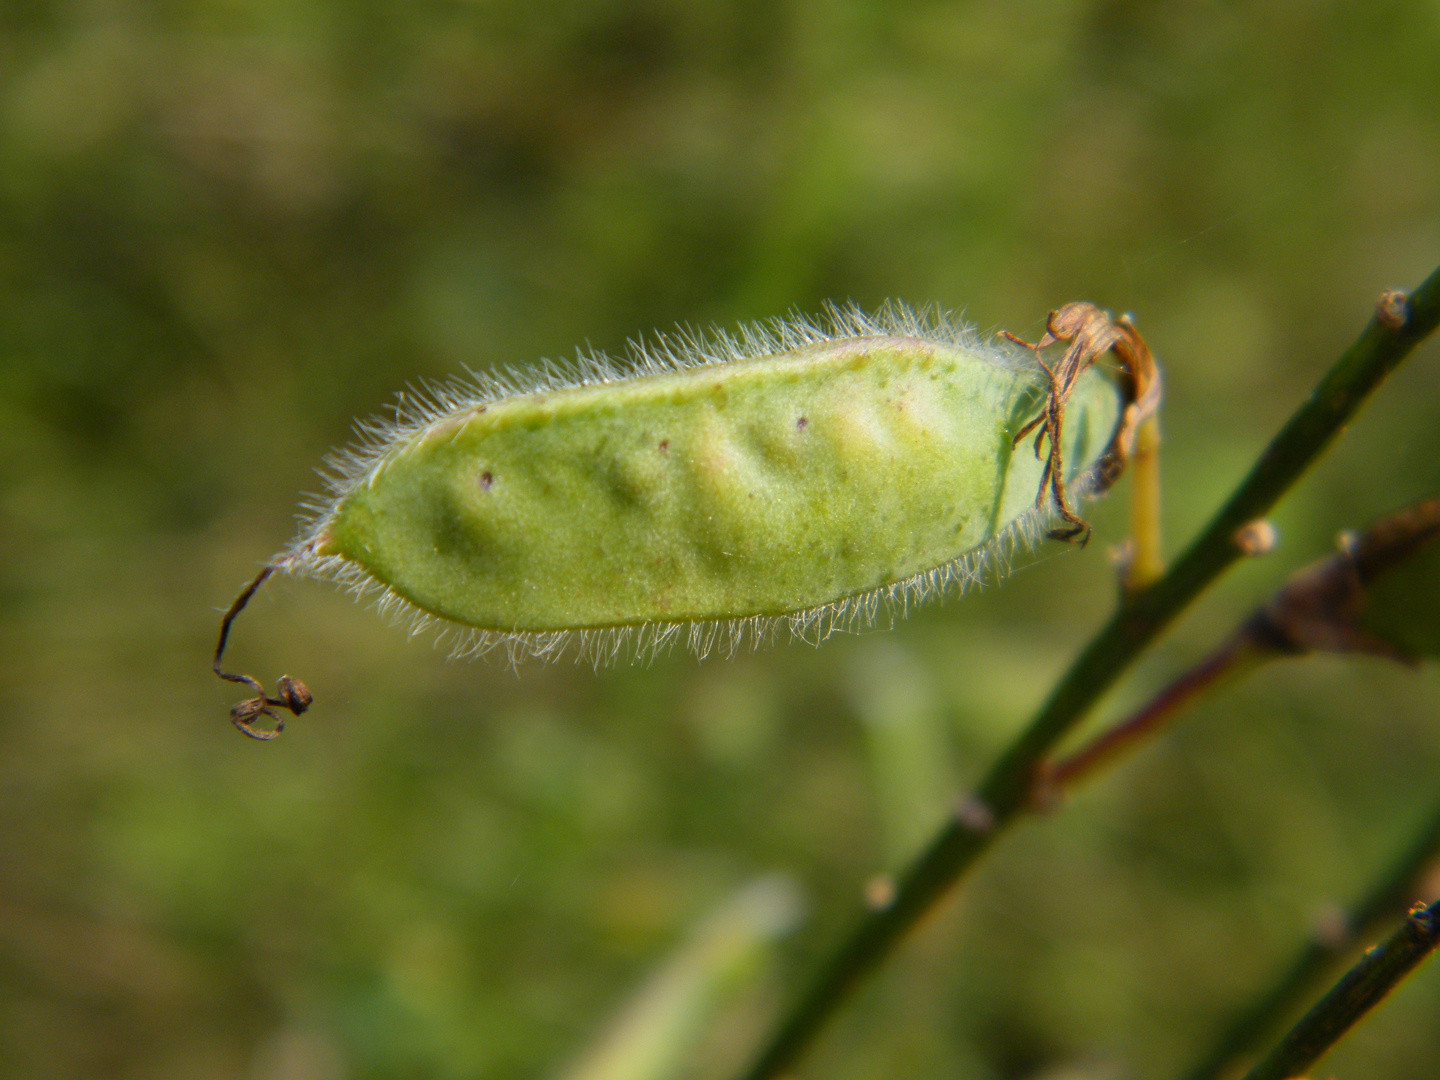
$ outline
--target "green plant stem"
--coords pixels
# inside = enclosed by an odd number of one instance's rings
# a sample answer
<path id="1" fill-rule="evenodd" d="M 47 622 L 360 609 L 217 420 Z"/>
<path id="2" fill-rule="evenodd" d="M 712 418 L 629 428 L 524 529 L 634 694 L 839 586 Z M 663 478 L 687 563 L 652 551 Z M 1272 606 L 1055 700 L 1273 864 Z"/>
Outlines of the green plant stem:
<path id="1" fill-rule="evenodd" d="M 1440 900 L 1429 906 L 1419 905 L 1408 914 L 1403 925 L 1381 944 L 1374 947 L 1290 1030 L 1271 1052 L 1245 1076 L 1242 1080 L 1288 1080 L 1299 1077 L 1440 944 Z"/>
<path id="2" fill-rule="evenodd" d="M 1387 293 L 1358 339 L 1339 358 L 1307 400 L 1300 406 L 1197 540 L 1157 583 L 1129 597 L 1073 664 L 1033 722 L 995 764 L 978 791 L 903 875 L 890 905 L 869 914 L 833 956 L 749 1070 L 745 1080 L 772 1080 L 788 1071 L 855 986 L 947 892 L 1029 802 L 1037 770 L 1054 747 L 1157 634 L 1241 554 L 1233 539 L 1238 528 L 1268 512 L 1387 376 L 1440 321 L 1440 272 L 1437 268 L 1405 303 Z"/>
<path id="3" fill-rule="evenodd" d="M 1440 852 L 1440 804 L 1436 805 L 1407 849 L 1337 929 L 1339 933 L 1318 933 L 1279 979 L 1234 1020 L 1199 1064 L 1185 1074 L 1186 1080 L 1217 1080 L 1284 1015 L 1292 1010 L 1311 988 L 1355 943 L 1376 934 L 1413 900 L 1424 874 Z"/>

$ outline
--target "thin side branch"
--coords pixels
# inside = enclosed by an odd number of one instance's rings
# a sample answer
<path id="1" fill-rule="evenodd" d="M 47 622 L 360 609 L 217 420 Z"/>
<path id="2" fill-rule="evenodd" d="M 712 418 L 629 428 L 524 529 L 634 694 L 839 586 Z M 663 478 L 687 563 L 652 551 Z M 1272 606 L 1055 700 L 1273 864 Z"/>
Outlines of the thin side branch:
<path id="1" fill-rule="evenodd" d="M 1367 653 L 1406 663 L 1415 661 L 1398 646 L 1368 630 L 1362 624 L 1370 587 L 1387 572 L 1398 567 L 1440 539 L 1440 496 L 1434 496 L 1379 519 L 1360 534 L 1343 534 L 1339 551 L 1300 570 L 1265 604 L 1244 621 L 1224 643 L 1167 686 L 1131 716 L 1102 732 L 1079 750 L 1042 766 L 1037 784 L 1037 801 L 1046 807 L 1067 788 L 1109 763 L 1121 752 L 1150 735 L 1198 697 L 1216 686 L 1220 681 L 1272 658 L 1303 656 L 1315 652 Z"/>
<path id="2" fill-rule="evenodd" d="M 1039 776 L 1037 796 L 1042 805 L 1048 805 L 1057 797 L 1117 758 L 1121 753 L 1152 734 L 1200 696 L 1212 690 L 1222 681 L 1247 671 L 1261 662 L 1284 654 L 1249 633 L 1248 625 L 1172 682 L 1128 718 L 1104 731 L 1078 750 L 1053 763 L 1043 765 Z"/>
<path id="3" fill-rule="evenodd" d="M 1235 1019 L 1197 1065 L 1185 1074 L 1185 1080 L 1218 1080 L 1229 1073 L 1239 1057 L 1248 1050 L 1285 1015 L 1290 1014 L 1310 990 L 1358 942 L 1372 937 L 1393 920 L 1420 890 L 1420 885 L 1440 851 L 1440 804 L 1435 805 L 1410 844 L 1370 892 L 1349 914 L 1319 930 L 1282 976 Z"/>
<path id="4" fill-rule="evenodd" d="M 1249 474 L 1177 563 L 1154 585 L 1131 596 L 1079 656 L 1039 714 L 992 768 L 966 813 L 957 813 L 903 876 L 890 905 L 867 915 L 826 965 L 749 1070 L 746 1080 L 773 1080 L 790 1069 L 862 978 L 891 953 L 908 931 L 947 894 L 1007 825 L 1030 804 L 1040 764 L 1136 657 L 1206 587 L 1243 554 L 1233 539 L 1242 526 L 1264 516 L 1327 446 L 1382 381 L 1440 321 L 1440 272 L 1438 268 L 1409 298 L 1394 292 L 1383 295 L 1369 324 L 1280 431 Z"/>
<path id="5" fill-rule="evenodd" d="M 1403 925 L 1381 944 L 1374 947 L 1289 1031 L 1271 1053 L 1245 1075 L 1244 1080 L 1288 1080 L 1301 1076 L 1440 944 L 1440 900 L 1431 905 L 1417 904 L 1410 910 Z"/>

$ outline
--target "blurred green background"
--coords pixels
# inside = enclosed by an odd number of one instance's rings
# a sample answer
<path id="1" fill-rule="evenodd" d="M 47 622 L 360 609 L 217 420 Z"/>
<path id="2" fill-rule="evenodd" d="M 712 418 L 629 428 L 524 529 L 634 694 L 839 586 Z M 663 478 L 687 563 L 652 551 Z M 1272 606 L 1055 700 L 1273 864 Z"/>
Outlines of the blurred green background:
<path id="1" fill-rule="evenodd" d="M 5 1076 L 302 1079 L 552 1077 L 598 1053 L 596 1039 L 653 972 L 705 954 L 696 939 L 763 893 L 767 941 L 726 985 L 670 1075 L 709 1080 L 736 1070 L 819 957 L 855 919 L 867 880 L 901 865 L 1022 724 L 1113 601 L 1106 546 L 1122 539 L 1124 488 L 1093 512 L 1097 540 L 1084 553 L 1050 545 L 1007 583 L 819 648 L 785 641 L 729 662 L 676 654 L 614 669 L 447 661 L 324 584 L 275 582 L 239 623 L 233 665 L 267 678 L 292 671 L 316 691 L 316 707 L 269 746 L 241 739 L 225 720 L 235 693 L 207 672 L 219 608 L 292 533 L 294 508 L 326 452 L 409 383 L 595 347 L 617 353 L 637 333 L 815 310 L 824 299 L 944 304 L 981 326 L 1036 336 L 1050 307 L 1081 298 L 1133 313 L 1165 368 L 1165 495 L 1170 552 L 1201 523 L 1389 287 L 1415 285 L 1440 259 L 1440 3 L 747 0 L 14 2 L 0 6 L 0 1065 Z M 1328 904 L 1360 893 L 1440 793 L 1440 676 L 1362 659 L 1281 664 L 1219 694 L 1050 818 L 1023 824 L 838 1020 L 803 1071 L 805 1076 L 1085 1080 L 1172 1076 L 1300 943 Z M 1440 349 L 1421 350 L 1278 510 L 1279 551 L 1232 572 L 1105 703 L 1111 716 L 1175 673 L 1337 532 L 1440 487 Z M 1324 1074 L 1430 1078 L 1440 1054 L 1440 966 L 1421 971 L 1327 1062 Z"/>

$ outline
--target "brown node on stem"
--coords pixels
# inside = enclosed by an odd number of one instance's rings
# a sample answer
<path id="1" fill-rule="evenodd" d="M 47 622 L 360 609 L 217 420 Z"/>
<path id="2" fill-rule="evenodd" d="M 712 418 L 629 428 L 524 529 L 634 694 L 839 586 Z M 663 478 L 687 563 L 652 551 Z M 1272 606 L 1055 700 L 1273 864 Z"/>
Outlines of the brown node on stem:
<path id="1" fill-rule="evenodd" d="M 1376 317 L 1379 322 L 1394 331 L 1403 328 L 1408 321 L 1409 313 L 1408 296 L 1403 290 L 1385 290 L 1377 302 Z"/>
<path id="2" fill-rule="evenodd" d="M 220 666 L 232 623 L 260 587 L 282 564 L 272 563 L 265 566 L 237 597 L 223 616 L 211 668 L 220 679 L 249 686 L 256 695 L 236 703 L 230 710 L 231 721 L 238 730 L 252 739 L 266 741 L 276 738 L 284 729 L 285 718 L 274 710 L 278 708 L 288 710 L 292 715 L 299 716 L 313 703 L 313 696 L 304 683 L 285 674 L 276 681 L 276 696 L 269 695 L 261 683 L 249 675 L 224 672 Z M 256 727 L 256 723 L 262 716 L 274 721 L 274 726 L 269 728 Z"/>
<path id="3" fill-rule="evenodd" d="M 994 811 L 981 800 L 973 796 L 965 796 L 960 799 L 955 808 L 954 813 L 955 820 L 973 833 L 984 834 L 992 830 L 996 823 Z"/>
<path id="4" fill-rule="evenodd" d="M 894 901 L 896 890 L 895 881 L 887 874 L 877 874 L 869 879 L 864 886 L 864 899 L 867 906 L 872 910 L 881 911 L 889 907 Z"/>
<path id="5" fill-rule="evenodd" d="M 1037 508 L 1043 509 L 1048 490 L 1065 525 L 1049 533 L 1056 540 L 1088 542 L 1091 527 L 1071 510 L 1065 488 L 1061 442 L 1065 407 L 1081 375 L 1102 356 L 1113 351 L 1122 374 L 1129 381 L 1127 400 L 1114 438 L 1096 473 L 1096 490 L 1105 490 L 1119 477 L 1131 455 L 1138 425 L 1155 411 L 1160 397 L 1160 380 L 1152 354 L 1127 315 L 1117 319 L 1089 302 L 1074 302 L 1049 313 L 1046 333 L 1033 345 L 1004 330 L 1003 337 L 1033 352 L 1050 383 L 1044 410 L 1015 434 L 1014 445 L 1038 428 L 1033 448 L 1037 458 L 1045 457 L 1045 466 L 1036 500 Z M 1052 344 L 1069 342 L 1067 349 L 1052 369 L 1039 355 Z M 1049 443 L 1048 456 L 1041 453 L 1047 438 Z"/>
<path id="6" fill-rule="evenodd" d="M 1278 539 L 1278 534 L 1272 523 L 1264 519 L 1255 519 L 1238 528 L 1232 537 L 1235 546 L 1246 557 L 1259 557 L 1269 553 L 1274 549 Z"/>

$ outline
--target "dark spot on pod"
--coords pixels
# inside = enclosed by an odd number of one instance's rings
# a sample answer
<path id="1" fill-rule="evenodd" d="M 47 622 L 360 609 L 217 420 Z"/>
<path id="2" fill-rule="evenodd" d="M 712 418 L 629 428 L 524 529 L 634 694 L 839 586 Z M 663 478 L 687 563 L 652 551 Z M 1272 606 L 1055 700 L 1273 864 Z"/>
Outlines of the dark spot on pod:
<path id="1" fill-rule="evenodd" d="M 658 445 L 659 451 L 663 453 L 668 451 L 668 440 L 662 440 Z"/>
<path id="2" fill-rule="evenodd" d="M 803 431 L 808 425 L 808 418 L 801 415 L 796 422 L 796 431 Z"/>
<path id="3" fill-rule="evenodd" d="M 488 470 L 483 472 L 480 477 L 479 486 L 482 491 L 490 491 L 493 481 L 493 476 Z"/>

